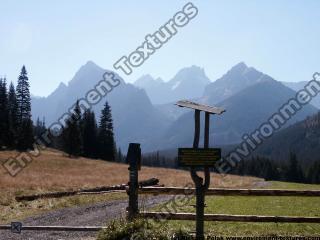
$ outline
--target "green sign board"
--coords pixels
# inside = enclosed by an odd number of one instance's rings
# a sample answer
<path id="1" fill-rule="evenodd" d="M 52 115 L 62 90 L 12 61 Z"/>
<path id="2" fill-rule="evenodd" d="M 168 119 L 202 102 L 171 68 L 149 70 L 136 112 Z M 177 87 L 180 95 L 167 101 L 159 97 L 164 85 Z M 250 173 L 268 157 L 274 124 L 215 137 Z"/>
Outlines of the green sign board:
<path id="1" fill-rule="evenodd" d="M 205 149 L 201 148 L 179 148 L 178 155 L 178 161 L 180 166 L 193 167 L 213 167 L 215 163 L 216 162 L 221 159 L 221 149 L 219 148 L 209 148 Z"/>

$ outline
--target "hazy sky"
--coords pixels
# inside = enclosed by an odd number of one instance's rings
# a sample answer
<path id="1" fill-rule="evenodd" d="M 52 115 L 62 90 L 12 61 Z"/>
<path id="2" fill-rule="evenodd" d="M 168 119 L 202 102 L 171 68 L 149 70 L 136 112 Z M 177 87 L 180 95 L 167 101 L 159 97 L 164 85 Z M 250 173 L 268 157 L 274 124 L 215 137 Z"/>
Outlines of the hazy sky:
<path id="1" fill-rule="evenodd" d="M 179 11 L 187 1 L 152 1 L 60 0 L 51 1 L 37 0 L 22 1 L 14 0 L 0 0 L 0 75 L 6 75 L 9 81 L 15 82 L 23 64 L 27 67 L 31 84 L 31 92 L 36 95 L 45 96 L 52 92 L 61 81 L 67 83 L 81 66 L 90 60 L 107 69 L 113 70 L 113 64 L 123 55 L 127 55 L 141 45 L 146 35 L 156 31 Z M 192 1 L 199 11 L 198 16 L 182 29 L 139 68 L 135 68 L 131 76 L 120 75 L 127 81 L 131 82 L 146 73 L 168 80 L 181 68 L 192 65 L 202 66 L 211 80 L 215 80 L 238 62 L 243 61 L 281 81 L 294 81 L 309 80 L 315 71 L 320 71 L 320 1 L 314 0 L 281 0 L 260 0 L 206 1 Z"/>

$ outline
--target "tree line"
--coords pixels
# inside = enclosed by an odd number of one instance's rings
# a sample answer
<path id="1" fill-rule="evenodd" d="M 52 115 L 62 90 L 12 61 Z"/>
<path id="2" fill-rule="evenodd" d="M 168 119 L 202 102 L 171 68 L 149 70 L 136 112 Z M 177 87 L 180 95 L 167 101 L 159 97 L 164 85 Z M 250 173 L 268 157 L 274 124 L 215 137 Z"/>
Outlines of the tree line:
<path id="1" fill-rule="evenodd" d="M 123 157 L 120 150 L 117 152 L 115 140 L 114 141 L 113 122 L 111 108 L 107 101 L 102 109 L 98 125 L 94 112 L 90 110 L 86 110 L 82 112 L 78 101 L 77 101 L 71 115 L 66 121 L 66 123 L 59 138 L 56 142 L 56 146 L 69 154 L 70 157 L 75 157 L 82 156 L 90 158 L 97 158 L 110 161 L 121 160 Z"/>
<path id="2" fill-rule="evenodd" d="M 314 161 L 307 166 L 303 166 L 297 158 L 296 154 L 291 153 L 286 161 L 275 161 L 271 159 L 265 157 L 261 157 L 257 156 L 250 159 L 241 161 L 237 167 L 232 171 L 233 174 L 251 176 L 259 177 L 268 180 L 286 181 L 291 182 L 303 183 L 320 184 L 320 159 Z"/>
<path id="3" fill-rule="evenodd" d="M 282 161 L 276 161 L 266 157 L 260 156 L 254 156 L 248 159 L 240 161 L 237 166 L 229 173 L 242 176 L 252 176 L 262 178 L 268 181 L 274 180 L 275 181 L 284 181 L 301 183 L 320 184 L 320 159 L 319 159 L 308 164 L 301 165 L 301 161 L 298 160 L 296 154 L 292 153 L 288 156 L 288 159 L 282 159 Z M 181 168 L 178 163 L 178 157 L 167 157 L 157 152 L 149 154 L 144 154 L 142 157 L 142 161 L 143 165 L 155 167 L 165 167 L 181 169 L 189 169 L 187 168 Z"/>
<path id="4" fill-rule="evenodd" d="M 71 157 L 75 157 L 82 156 L 92 158 L 98 158 L 110 161 L 117 160 L 123 162 L 124 158 L 120 149 L 117 152 L 114 136 L 111 108 L 107 101 L 101 112 L 99 124 L 97 122 L 94 112 L 90 110 L 81 111 L 78 100 L 74 108 L 73 112 L 67 120 L 65 125 L 61 133 L 58 137 L 51 136 L 52 142 L 49 147 L 57 148 L 66 152 Z M 0 151 L 5 149 L 23 151 L 32 150 L 35 141 L 35 137 L 40 137 L 47 129 L 45 123 L 45 119 L 41 120 L 38 117 L 35 126 L 31 118 L 31 106 L 30 87 L 28 75 L 25 66 L 23 66 L 20 73 L 16 88 L 11 81 L 8 89 L 6 77 L 0 78 Z"/>
<path id="5" fill-rule="evenodd" d="M 12 82 L 10 84 L 8 90 L 6 78 L 0 78 L 0 145 L 1 149 L 16 149 L 20 151 L 24 151 L 29 149 L 33 149 L 34 138 L 33 127 L 33 123 L 31 119 L 31 101 L 29 87 L 30 87 L 26 69 L 24 65 L 19 76 L 16 88 Z"/>

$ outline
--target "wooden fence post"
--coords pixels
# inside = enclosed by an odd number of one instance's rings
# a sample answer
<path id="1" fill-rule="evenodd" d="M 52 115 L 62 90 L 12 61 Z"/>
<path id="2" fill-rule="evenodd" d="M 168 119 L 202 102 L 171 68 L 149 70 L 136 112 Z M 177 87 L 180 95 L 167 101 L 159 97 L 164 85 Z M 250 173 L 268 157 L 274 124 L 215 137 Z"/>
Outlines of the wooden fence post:
<path id="1" fill-rule="evenodd" d="M 137 216 L 139 212 L 138 201 L 138 172 L 141 162 L 141 151 L 140 144 L 136 143 L 130 143 L 129 146 L 127 156 L 127 163 L 129 163 L 129 192 L 128 190 L 129 198 L 129 205 L 127 209 L 128 211 L 128 220 L 132 220 Z"/>
<path id="2" fill-rule="evenodd" d="M 204 239 L 204 195 L 203 182 L 203 178 L 197 175 L 196 170 L 193 166 L 190 171 L 193 182 L 194 181 L 196 189 L 196 240 L 200 240 Z M 195 130 L 194 135 L 193 148 L 197 148 L 199 147 L 200 127 L 200 110 L 195 110 Z"/>
<path id="3" fill-rule="evenodd" d="M 191 168 L 191 176 L 195 184 L 196 188 L 196 240 L 200 240 L 204 239 L 204 217 L 205 197 L 205 193 L 208 189 L 210 184 L 210 171 L 209 167 L 204 167 L 204 173 L 205 179 L 198 176 L 195 168 Z M 195 109 L 195 130 L 194 137 L 193 148 L 199 148 L 200 126 L 200 111 Z M 207 149 L 209 148 L 209 128 L 210 114 L 207 112 L 205 112 L 205 120 L 204 143 L 204 148 Z"/>

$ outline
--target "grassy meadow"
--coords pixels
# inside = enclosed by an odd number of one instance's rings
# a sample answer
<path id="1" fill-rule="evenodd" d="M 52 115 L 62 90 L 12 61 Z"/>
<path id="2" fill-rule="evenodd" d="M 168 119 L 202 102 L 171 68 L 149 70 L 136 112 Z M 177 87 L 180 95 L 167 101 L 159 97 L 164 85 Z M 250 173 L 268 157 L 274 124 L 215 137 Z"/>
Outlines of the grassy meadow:
<path id="1" fill-rule="evenodd" d="M 299 216 L 320 217 L 320 197 L 275 197 L 271 196 L 266 197 L 260 196 L 206 196 L 206 204 L 205 213 L 226 214 L 253 215 L 288 216 Z M 218 236 L 271 236 L 275 235 L 288 236 L 320 236 L 320 224 L 310 223 L 252 223 L 230 222 L 205 222 L 205 230 L 207 234 Z M 279 189 L 289 189 L 320 190 L 320 185 L 314 185 L 279 182 L 271 182 L 268 188 Z M 195 227 L 195 222 L 191 221 L 167 221 L 168 228 L 177 229 L 181 228 L 187 231 L 194 231 Z M 180 206 L 183 204 L 177 204 L 175 208 L 180 212 L 195 212 L 194 204 L 196 199 L 192 199 L 186 206 Z M 162 206 L 159 206 L 153 210 L 160 210 Z"/>
<path id="2" fill-rule="evenodd" d="M 0 170 L 0 225 L 15 220 L 20 220 L 26 217 L 41 213 L 55 209 L 118 199 L 127 199 L 126 193 L 111 193 L 100 195 L 80 195 L 55 199 L 42 199 L 30 202 L 16 202 L 15 197 L 20 195 L 33 194 L 56 191 L 75 190 L 81 188 L 85 188 L 114 185 L 128 182 L 128 165 L 97 160 L 82 158 L 73 159 L 69 158 L 62 152 L 52 149 L 48 149 L 35 159 L 15 177 L 11 177 L 1 165 Z M 192 181 L 188 171 L 159 168 L 142 167 L 142 169 L 139 173 L 140 180 L 144 180 L 152 177 L 156 177 L 160 179 L 160 184 L 167 186 L 184 186 Z M 223 178 L 217 174 L 212 174 L 211 182 L 211 186 L 222 187 L 255 187 L 265 182 L 261 179 L 252 177 L 241 177 L 229 175 Z M 10 157 L 16 156 L 17 152 L 10 151 L 0 151 L 0 164 Z"/>
<path id="3" fill-rule="evenodd" d="M 16 220 L 21 220 L 26 217 L 36 215 L 50 210 L 120 199 L 127 199 L 126 193 L 111 193 L 99 195 L 80 195 L 55 199 L 42 199 L 30 202 L 16 202 L 15 197 L 19 195 L 78 189 L 127 183 L 128 179 L 128 165 L 84 158 L 70 159 L 62 152 L 50 149 L 45 151 L 20 173 L 15 177 L 11 177 L 1 166 L 0 171 L 0 225 Z M 318 197 L 270 197 L 216 196 L 207 196 L 205 213 L 268 215 L 307 216 L 320 216 L 320 202 Z M 313 236 L 320 235 L 320 224 L 250 223 L 219 222 L 205 222 L 205 230 L 207 234 L 226 236 L 296 235 L 303 236 Z M 211 174 L 211 187 L 244 188 L 309 189 L 320 189 L 320 185 L 314 185 L 278 182 L 267 182 L 262 179 L 251 177 L 243 177 L 228 175 L 224 177 L 216 174 Z M 140 180 L 156 177 L 160 179 L 160 184 L 167 186 L 184 186 L 192 181 L 188 171 L 160 168 L 143 167 L 139 174 Z M 192 232 L 195 227 L 194 221 L 168 221 L 165 226 L 171 229 L 181 229 Z M 196 200 L 192 199 L 187 206 L 176 207 L 179 212 L 195 212 L 194 204 Z M 2 151 L 0 155 L 0 163 L 18 153 L 11 151 Z M 161 205 L 153 209 L 156 210 L 161 209 Z"/>

